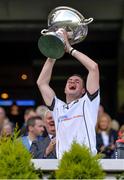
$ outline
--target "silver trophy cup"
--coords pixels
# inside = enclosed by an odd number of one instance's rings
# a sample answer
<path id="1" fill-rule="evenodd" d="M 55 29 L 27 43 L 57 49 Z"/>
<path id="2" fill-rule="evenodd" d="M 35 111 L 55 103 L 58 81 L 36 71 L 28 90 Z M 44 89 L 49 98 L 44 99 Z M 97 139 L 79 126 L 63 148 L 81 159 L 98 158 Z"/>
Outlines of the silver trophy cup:
<path id="1" fill-rule="evenodd" d="M 76 10 L 72 8 L 64 6 L 61 6 L 56 8 L 51 11 L 48 17 L 48 29 L 43 29 L 41 32 L 42 36 L 39 38 L 38 43 L 38 47 L 42 54 L 46 56 L 54 59 L 58 59 L 62 57 L 64 55 L 65 51 L 65 46 L 63 37 L 58 33 L 59 29 L 61 28 L 65 29 L 68 35 L 68 39 L 71 45 L 78 43 L 84 40 L 87 35 L 88 31 L 88 27 L 87 25 L 93 21 L 93 18 L 86 19 Z"/>

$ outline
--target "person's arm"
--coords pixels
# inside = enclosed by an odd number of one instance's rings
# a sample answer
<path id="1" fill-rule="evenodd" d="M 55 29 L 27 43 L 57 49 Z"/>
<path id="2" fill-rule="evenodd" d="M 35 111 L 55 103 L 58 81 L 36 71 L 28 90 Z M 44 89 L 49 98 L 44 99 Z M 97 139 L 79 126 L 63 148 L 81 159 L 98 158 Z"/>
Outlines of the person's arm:
<path id="1" fill-rule="evenodd" d="M 46 157 L 51 153 L 54 151 L 56 143 L 56 138 L 53 138 L 46 149 L 44 156 L 45 157 Z"/>
<path id="2" fill-rule="evenodd" d="M 96 63 L 87 56 L 84 54 L 76 50 L 75 49 L 72 53 L 72 56 L 76 58 L 80 63 L 81 61 L 81 64 L 85 66 L 88 71 L 88 74 L 86 84 L 86 88 L 87 90 L 91 95 L 95 93 L 99 88 L 99 71 L 97 63 Z"/>
<path id="3" fill-rule="evenodd" d="M 48 58 L 45 63 L 38 78 L 37 83 L 38 86 L 44 100 L 47 106 L 51 106 L 53 99 L 55 95 L 55 93 L 51 87 L 50 88 L 49 84 L 51 77 L 53 68 L 55 61 L 55 60 Z"/>
<path id="4" fill-rule="evenodd" d="M 88 75 L 86 84 L 86 88 L 87 90 L 91 95 L 95 93 L 99 88 L 99 69 L 97 63 L 90 59 L 89 57 L 82 53 L 77 50 L 71 50 L 73 49 L 69 43 L 68 41 L 67 34 L 64 30 L 63 32 L 66 46 L 66 52 L 68 53 L 72 52 L 71 55 L 77 59 L 88 71 Z"/>

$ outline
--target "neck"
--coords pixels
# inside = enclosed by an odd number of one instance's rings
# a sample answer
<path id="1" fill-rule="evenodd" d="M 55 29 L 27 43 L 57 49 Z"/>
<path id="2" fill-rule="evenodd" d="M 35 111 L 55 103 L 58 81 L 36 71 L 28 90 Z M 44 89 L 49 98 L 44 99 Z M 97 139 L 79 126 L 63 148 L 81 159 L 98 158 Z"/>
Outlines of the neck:
<path id="1" fill-rule="evenodd" d="M 51 132 L 50 134 L 49 132 L 49 136 L 52 135 L 50 136 L 55 136 L 55 132 Z"/>
<path id="2" fill-rule="evenodd" d="M 75 97 L 72 95 L 66 95 L 66 102 L 67 104 L 72 102 L 73 101 L 74 101 L 80 98 L 81 97 Z"/>
<path id="3" fill-rule="evenodd" d="M 48 132 L 49 135 L 55 135 L 55 128 L 49 131 Z"/>
<path id="4" fill-rule="evenodd" d="M 29 132 L 28 135 L 29 139 L 32 141 L 36 140 L 36 136 L 31 132 Z"/>

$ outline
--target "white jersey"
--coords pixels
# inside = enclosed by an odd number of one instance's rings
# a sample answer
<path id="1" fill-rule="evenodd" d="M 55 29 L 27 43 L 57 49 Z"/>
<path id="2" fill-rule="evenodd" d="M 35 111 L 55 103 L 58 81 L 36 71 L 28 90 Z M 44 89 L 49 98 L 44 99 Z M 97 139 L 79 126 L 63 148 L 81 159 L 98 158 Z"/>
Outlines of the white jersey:
<path id="1" fill-rule="evenodd" d="M 94 99 L 89 98 L 88 94 L 87 93 L 82 97 L 79 99 L 74 101 L 67 105 L 67 104 L 56 97 L 55 98 L 54 100 L 53 115 L 55 121 L 56 131 L 56 148 L 57 158 L 60 159 L 65 151 L 69 151 L 71 144 L 75 141 L 80 144 L 86 145 L 91 151 L 93 154 L 97 154 L 96 147 L 96 139 L 95 126 L 96 124 L 98 111 L 100 99 L 99 97 L 99 93 L 98 91 L 94 94 L 97 94 L 92 98 Z"/>

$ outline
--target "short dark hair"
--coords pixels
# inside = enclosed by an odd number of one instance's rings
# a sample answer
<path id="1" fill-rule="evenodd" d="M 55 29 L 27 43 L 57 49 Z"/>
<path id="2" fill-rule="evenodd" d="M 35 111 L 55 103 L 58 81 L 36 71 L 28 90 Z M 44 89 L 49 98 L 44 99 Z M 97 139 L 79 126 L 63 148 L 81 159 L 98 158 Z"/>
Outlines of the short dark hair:
<path id="1" fill-rule="evenodd" d="M 37 120 L 41 120 L 42 122 L 42 118 L 39 116 L 35 116 L 30 118 L 29 118 L 26 123 L 27 131 L 29 128 L 29 126 L 35 126 L 36 119 Z"/>
<path id="2" fill-rule="evenodd" d="M 73 74 L 69 77 L 73 76 L 77 76 L 81 78 L 83 81 L 83 77 L 79 74 Z"/>

